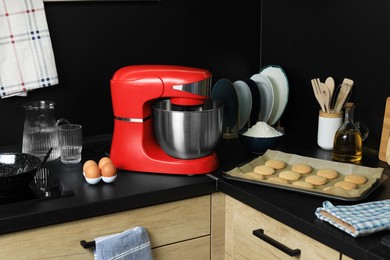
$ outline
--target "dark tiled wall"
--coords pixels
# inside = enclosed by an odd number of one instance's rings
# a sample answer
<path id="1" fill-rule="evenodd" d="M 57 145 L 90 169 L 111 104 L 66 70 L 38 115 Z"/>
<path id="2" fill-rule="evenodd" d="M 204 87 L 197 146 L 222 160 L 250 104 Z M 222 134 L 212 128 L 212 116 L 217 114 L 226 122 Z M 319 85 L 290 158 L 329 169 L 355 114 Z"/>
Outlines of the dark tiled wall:
<path id="1" fill-rule="evenodd" d="M 323 82 L 327 76 L 333 76 L 339 85 L 345 77 L 355 80 L 352 96 L 350 100 L 356 103 L 355 120 L 364 122 L 370 129 L 370 135 L 363 144 L 378 151 L 381 134 L 386 99 L 390 94 L 390 89 L 388 81 L 389 73 L 390 47 L 390 17 L 388 13 L 390 9 L 390 2 L 383 0 L 374 1 L 362 0 L 299 1 L 277 0 L 263 0 L 262 12 L 262 66 L 269 64 L 278 64 L 284 67 L 289 79 L 290 87 L 289 103 L 281 121 L 288 131 L 304 135 L 316 139 L 319 106 L 316 102 L 309 80 L 318 76 Z"/>
<path id="2" fill-rule="evenodd" d="M 196 1 L 165 0 L 158 3 L 145 4 L 126 2 L 45 3 L 46 10 L 61 84 L 46 89 L 33 91 L 27 98 L 13 98 L 0 100 L 0 145 L 5 145 L 21 143 L 24 114 L 20 107 L 26 101 L 40 99 L 51 99 L 57 103 L 57 118 L 63 117 L 84 125 L 84 134 L 88 136 L 111 133 L 113 125 L 109 81 L 114 72 L 120 67 L 133 64 L 173 64 L 205 68 L 212 72 L 214 81 L 224 77 L 233 80 L 245 78 L 259 71 L 260 67 L 272 64 L 280 65 L 285 69 L 290 83 L 289 101 L 281 123 L 290 132 L 316 139 L 318 108 L 310 84 L 310 78 L 318 77 L 323 80 L 328 76 L 333 76 L 339 84 L 345 76 L 353 79 L 355 84 L 351 100 L 356 103 L 356 119 L 365 123 L 370 129 L 370 134 L 364 145 L 378 151 L 386 96 L 390 96 L 390 89 L 387 85 L 390 53 L 390 18 L 388 14 L 390 3 L 385 0 L 303 1 L 273 0 L 230 2 L 223 2 L 223 6 L 211 6 L 208 1 Z"/>
<path id="3" fill-rule="evenodd" d="M 24 116 L 21 106 L 24 102 L 37 99 L 54 100 L 56 104 L 56 118 L 64 117 L 72 122 L 84 124 L 84 135 L 88 136 L 112 133 L 113 125 L 112 107 L 109 86 L 110 79 L 116 70 L 123 66 L 135 64 L 171 64 L 198 67 L 210 70 L 214 81 L 224 77 L 235 80 L 251 76 L 259 70 L 260 62 L 260 1 L 223 2 L 223 7 L 219 4 L 210 5 L 209 1 L 189 0 L 164 0 L 157 3 L 108 2 L 91 2 L 45 3 L 46 12 L 55 55 L 60 84 L 49 88 L 31 92 L 27 98 L 16 97 L 0 100 L 0 145 L 21 144 Z"/>

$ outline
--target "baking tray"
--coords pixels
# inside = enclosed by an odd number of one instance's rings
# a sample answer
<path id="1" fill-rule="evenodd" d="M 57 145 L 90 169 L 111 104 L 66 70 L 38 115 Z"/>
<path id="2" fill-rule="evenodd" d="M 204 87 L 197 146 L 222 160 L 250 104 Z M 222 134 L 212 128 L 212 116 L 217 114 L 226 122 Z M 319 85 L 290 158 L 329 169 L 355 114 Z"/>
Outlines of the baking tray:
<path id="1" fill-rule="evenodd" d="M 315 196 L 331 199 L 347 201 L 359 201 L 364 199 L 387 180 L 387 176 L 382 173 L 384 169 L 382 168 L 374 168 L 345 163 L 324 160 L 292 154 L 283 153 L 278 151 L 268 150 L 265 154 L 256 158 L 222 174 L 223 178 L 252 184 L 280 189 Z M 307 189 L 298 187 L 291 184 L 280 184 L 263 180 L 258 180 L 246 178 L 244 176 L 244 172 L 247 172 L 247 169 L 256 165 L 262 165 L 269 159 L 274 159 L 281 160 L 287 163 L 288 166 L 284 169 L 278 171 L 272 176 L 278 176 L 278 172 L 288 169 L 291 169 L 291 165 L 298 163 L 304 163 L 310 165 L 313 169 L 312 174 L 315 174 L 316 170 L 324 168 L 332 168 L 336 170 L 340 173 L 339 177 L 333 180 L 329 180 L 328 184 L 329 186 L 343 178 L 347 174 L 355 173 L 362 174 L 368 177 L 368 182 L 360 188 L 362 190 L 355 190 L 351 193 L 347 193 L 350 191 L 342 191 L 337 194 L 333 194 L 317 189 Z M 338 191 L 342 188 L 334 188 Z M 240 177 L 240 172 L 242 172 L 242 177 Z"/>

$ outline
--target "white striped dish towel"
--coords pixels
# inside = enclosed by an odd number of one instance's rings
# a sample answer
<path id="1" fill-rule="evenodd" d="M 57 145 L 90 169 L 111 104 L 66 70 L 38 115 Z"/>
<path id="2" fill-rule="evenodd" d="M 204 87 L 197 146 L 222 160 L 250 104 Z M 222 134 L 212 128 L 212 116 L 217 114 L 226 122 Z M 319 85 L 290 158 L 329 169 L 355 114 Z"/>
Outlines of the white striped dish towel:
<path id="1" fill-rule="evenodd" d="M 8 97 L 16 95 L 26 95 L 28 91 L 58 84 L 58 78 L 52 46 L 46 18 L 43 0 L 0 0 L 0 98 Z"/>
<path id="2" fill-rule="evenodd" d="M 94 256 L 95 260 L 112 260 L 116 259 L 129 260 L 151 260 L 153 259 L 151 250 L 151 246 L 148 234 L 145 228 L 140 226 L 125 231 L 121 233 L 100 237 L 95 239 L 95 247 Z"/>

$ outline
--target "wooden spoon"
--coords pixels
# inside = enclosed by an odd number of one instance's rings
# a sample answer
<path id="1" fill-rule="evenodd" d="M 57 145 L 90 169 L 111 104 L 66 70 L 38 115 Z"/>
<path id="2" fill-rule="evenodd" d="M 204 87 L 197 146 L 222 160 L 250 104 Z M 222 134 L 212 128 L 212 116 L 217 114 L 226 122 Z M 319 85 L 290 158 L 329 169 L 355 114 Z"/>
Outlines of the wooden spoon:
<path id="1" fill-rule="evenodd" d="M 333 78 L 332 77 L 328 77 L 325 81 L 325 83 L 328 87 L 330 91 L 330 96 L 332 99 L 334 92 L 335 86 L 335 82 Z"/>

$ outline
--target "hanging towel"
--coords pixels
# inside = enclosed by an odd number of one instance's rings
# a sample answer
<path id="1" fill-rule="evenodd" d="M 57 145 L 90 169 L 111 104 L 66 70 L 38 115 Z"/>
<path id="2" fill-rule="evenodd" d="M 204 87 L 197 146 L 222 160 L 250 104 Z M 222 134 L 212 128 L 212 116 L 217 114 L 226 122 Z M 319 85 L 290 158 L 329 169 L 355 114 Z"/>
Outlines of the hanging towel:
<path id="1" fill-rule="evenodd" d="M 379 201 L 370 202 L 347 206 L 334 206 L 331 202 L 327 201 L 324 202 L 322 207 L 317 208 L 315 212 L 316 216 L 320 219 L 326 221 L 354 237 L 363 236 L 377 232 L 390 229 L 390 200 L 383 200 Z"/>
<path id="2" fill-rule="evenodd" d="M 43 0 L 0 0 L 0 96 L 1 98 L 24 94 L 31 90 L 50 86 L 58 84 L 58 78 L 45 12 Z"/>
<path id="3" fill-rule="evenodd" d="M 148 234 L 145 228 L 140 226 L 134 228 L 117 234 L 101 237 L 95 239 L 95 250 L 94 254 L 95 260 L 107 260 L 111 259 L 134 260 L 151 260 L 153 259 L 151 250 L 151 246 Z"/>

